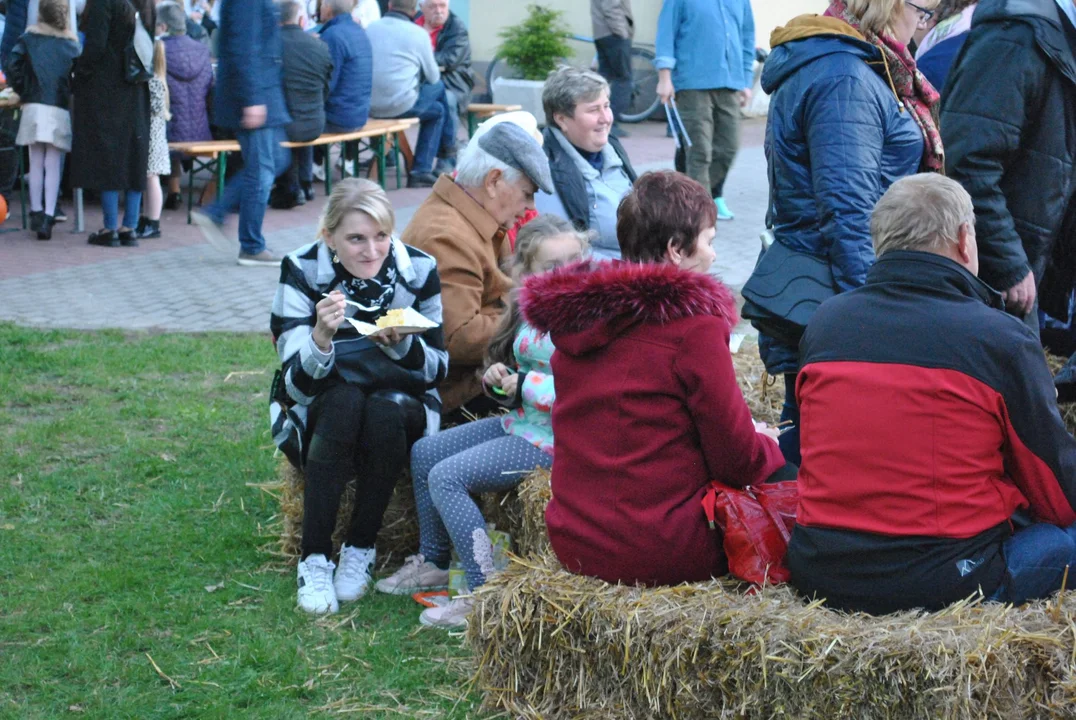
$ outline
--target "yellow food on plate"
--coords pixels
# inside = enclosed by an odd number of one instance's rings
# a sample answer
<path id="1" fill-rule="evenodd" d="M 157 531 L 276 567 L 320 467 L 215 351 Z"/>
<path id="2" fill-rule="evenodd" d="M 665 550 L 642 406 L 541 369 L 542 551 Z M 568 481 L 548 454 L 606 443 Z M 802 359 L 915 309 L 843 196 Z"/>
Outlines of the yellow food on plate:
<path id="1" fill-rule="evenodd" d="M 378 329 L 403 326 L 405 325 L 405 309 L 392 309 L 387 311 L 386 315 L 381 317 L 376 320 L 376 325 Z"/>

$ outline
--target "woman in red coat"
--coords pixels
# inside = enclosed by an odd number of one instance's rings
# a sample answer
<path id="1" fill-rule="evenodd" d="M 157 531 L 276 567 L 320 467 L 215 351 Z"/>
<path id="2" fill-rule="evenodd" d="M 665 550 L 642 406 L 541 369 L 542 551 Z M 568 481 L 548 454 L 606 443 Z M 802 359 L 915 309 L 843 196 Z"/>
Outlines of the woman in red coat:
<path id="1" fill-rule="evenodd" d="M 706 273 L 714 258 L 715 207 L 707 190 L 683 174 L 665 172 L 644 174 L 619 206 L 617 232 L 624 261 L 582 263 L 529 279 L 519 298 L 528 323 L 551 336 L 557 349 L 552 359 L 558 399 L 551 416 L 558 450 L 552 473 L 552 498 L 545 515 L 553 550 L 567 570 L 613 582 L 665 585 L 704 580 L 727 573 L 720 532 L 709 529 L 700 501 L 711 479 L 735 486 L 762 483 L 786 466 L 772 429 L 754 423 L 737 384 L 729 348 L 730 329 L 739 321 L 732 292 Z"/>

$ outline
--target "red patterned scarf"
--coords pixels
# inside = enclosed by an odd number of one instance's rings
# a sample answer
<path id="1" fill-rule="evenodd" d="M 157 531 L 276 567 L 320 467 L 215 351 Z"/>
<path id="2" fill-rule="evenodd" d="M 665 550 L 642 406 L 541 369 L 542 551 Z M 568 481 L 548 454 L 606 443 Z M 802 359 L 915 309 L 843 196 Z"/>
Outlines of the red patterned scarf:
<path id="1" fill-rule="evenodd" d="M 863 28 L 860 19 L 850 13 L 843 0 L 830 0 L 830 6 L 824 14 L 842 20 L 862 34 L 866 40 L 882 51 L 884 67 L 883 75 L 904 107 L 910 109 L 924 136 L 924 147 L 921 169 L 935 172 L 944 172 L 944 150 L 938 126 L 938 117 L 940 94 L 917 68 L 915 61 L 906 47 L 887 33 L 879 35 Z"/>

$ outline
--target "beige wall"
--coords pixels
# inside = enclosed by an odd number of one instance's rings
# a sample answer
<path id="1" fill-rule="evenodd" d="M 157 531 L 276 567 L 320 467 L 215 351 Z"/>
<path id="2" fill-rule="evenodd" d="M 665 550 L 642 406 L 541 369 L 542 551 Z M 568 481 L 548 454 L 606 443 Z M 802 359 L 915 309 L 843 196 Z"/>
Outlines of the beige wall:
<path id="1" fill-rule="evenodd" d="M 533 0 L 470 0 L 470 31 L 473 55 L 476 61 L 487 61 L 495 55 L 500 42 L 498 34 L 501 28 L 517 23 L 526 15 L 526 8 Z M 756 25 L 756 46 L 769 47 L 769 35 L 772 29 L 799 14 L 823 11 L 828 3 L 824 0 L 752 0 Z M 588 0 L 535 0 L 541 4 L 563 11 L 569 28 L 576 34 L 590 36 L 592 31 Z M 631 0 L 636 21 L 636 40 L 652 44 L 656 33 L 657 18 L 661 7 L 661 0 Z M 573 41 L 577 51 L 577 59 L 583 63 L 593 55 L 593 47 Z"/>

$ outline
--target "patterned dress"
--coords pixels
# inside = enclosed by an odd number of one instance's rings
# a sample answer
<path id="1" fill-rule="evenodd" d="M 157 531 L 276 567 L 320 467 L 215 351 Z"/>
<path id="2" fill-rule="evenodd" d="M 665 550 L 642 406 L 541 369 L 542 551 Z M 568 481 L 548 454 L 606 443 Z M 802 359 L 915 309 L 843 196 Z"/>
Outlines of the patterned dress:
<path id="1" fill-rule="evenodd" d="M 555 348 L 548 334 L 540 333 L 524 321 L 517 333 L 514 345 L 514 352 L 518 365 L 519 381 L 522 385 L 522 406 L 511 411 L 502 417 L 502 427 L 506 433 L 521 437 L 547 453 L 553 454 L 553 433 L 551 423 L 551 412 L 555 397 L 554 383 L 550 361 Z"/>
<path id="2" fill-rule="evenodd" d="M 149 157 L 147 174 L 151 175 L 166 176 L 171 174 L 171 166 L 167 141 L 167 119 L 165 102 L 166 94 L 166 85 L 154 75 L 149 81 L 151 115 Z"/>

